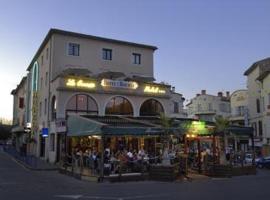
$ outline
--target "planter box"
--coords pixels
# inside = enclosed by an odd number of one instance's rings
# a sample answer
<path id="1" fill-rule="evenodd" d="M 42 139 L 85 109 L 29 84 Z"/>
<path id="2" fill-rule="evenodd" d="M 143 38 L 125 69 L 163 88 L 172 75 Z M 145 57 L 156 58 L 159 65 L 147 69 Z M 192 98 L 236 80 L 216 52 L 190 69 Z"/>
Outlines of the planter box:
<path id="1" fill-rule="evenodd" d="M 149 175 L 149 179 L 151 180 L 162 181 L 175 181 L 177 179 L 178 175 L 179 174 L 178 169 L 176 165 L 169 166 L 159 165 L 154 165 L 150 167 Z"/>
<path id="2" fill-rule="evenodd" d="M 208 176 L 219 177 L 230 177 L 234 176 L 249 175 L 255 175 L 256 173 L 256 167 L 254 166 L 233 167 L 229 165 L 212 165 L 209 170 L 208 169 L 207 174 Z"/>

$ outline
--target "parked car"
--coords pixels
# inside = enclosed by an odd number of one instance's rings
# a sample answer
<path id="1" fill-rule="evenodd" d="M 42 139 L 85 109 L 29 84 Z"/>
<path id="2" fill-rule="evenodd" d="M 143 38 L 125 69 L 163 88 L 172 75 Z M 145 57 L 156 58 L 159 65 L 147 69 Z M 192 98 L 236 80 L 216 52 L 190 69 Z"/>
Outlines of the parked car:
<path id="1" fill-rule="evenodd" d="M 259 168 L 270 168 L 270 156 L 266 157 L 264 157 L 259 159 L 256 163 L 256 166 Z"/>
<path id="2" fill-rule="evenodd" d="M 253 154 L 251 153 L 246 153 L 245 156 L 245 163 L 249 163 L 247 164 L 252 163 L 253 158 Z M 256 159 L 255 157 L 255 163 L 259 161 L 261 159 L 257 157 Z"/>

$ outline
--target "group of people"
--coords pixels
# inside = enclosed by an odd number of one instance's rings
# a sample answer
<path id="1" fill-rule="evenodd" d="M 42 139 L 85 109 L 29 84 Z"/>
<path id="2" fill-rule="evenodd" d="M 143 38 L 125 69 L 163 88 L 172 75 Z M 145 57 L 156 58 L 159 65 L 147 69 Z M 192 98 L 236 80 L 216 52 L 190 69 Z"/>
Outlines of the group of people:
<path id="1" fill-rule="evenodd" d="M 104 151 L 103 158 L 104 167 L 104 171 L 106 174 L 117 173 L 121 170 L 129 171 L 133 171 L 136 166 L 138 171 L 138 165 L 147 165 L 149 162 L 149 157 L 147 152 L 142 148 L 138 151 L 130 149 L 129 150 L 125 149 L 116 151 L 112 151 L 108 146 Z M 87 149 L 83 150 L 79 148 L 75 148 L 72 156 L 75 167 L 85 167 L 91 169 L 94 175 L 95 174 L 99 173 L 101 168 L 101 160 L 102 156 L 100 152 L 96 151 L 96 149 Z"/>

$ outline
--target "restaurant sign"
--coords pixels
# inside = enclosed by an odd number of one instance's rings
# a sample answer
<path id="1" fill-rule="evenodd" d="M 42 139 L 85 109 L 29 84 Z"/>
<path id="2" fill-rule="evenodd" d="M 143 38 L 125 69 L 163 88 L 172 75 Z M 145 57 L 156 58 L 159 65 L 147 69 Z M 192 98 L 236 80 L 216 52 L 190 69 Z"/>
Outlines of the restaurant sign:
<path id="1" fill-rule="evenodd" d="M 82 88 L 91 89 L 96 87 L 96 86 L 95 82 L 87 80 L 80 79 L 68 78 L 66 81 L 65 85 L 68 87 L 77 88 Z"/>
<path id="2" fill-rule="evenodd" d="M 128 81 L 116 80 L 106 79 L 102 79 L 101 84 L 101 86 L 106 87 L 120 88 L 127 89 L 137 89 L 138 87 L 138 83 L 133 81 Z"/>
<path id="3" fill-rule="evenodd" d="M 144 91 L 145 93 L 160 94 L 164 94 L 167 92 L 165 90 L 160 88 L 161 87 L 156 86 L 152 86 L 149 85 L 145 86 Z"/>

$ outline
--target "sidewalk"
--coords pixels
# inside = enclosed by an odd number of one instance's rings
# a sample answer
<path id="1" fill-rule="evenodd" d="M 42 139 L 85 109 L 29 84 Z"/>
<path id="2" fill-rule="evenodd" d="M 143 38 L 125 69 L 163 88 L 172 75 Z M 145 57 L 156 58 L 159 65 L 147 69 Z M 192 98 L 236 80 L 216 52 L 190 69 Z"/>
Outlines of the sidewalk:
<path id="1" fill-rule="evenodd" d="M 23 155 L 18 152 L 12 147 L 8 146 L 10 147 L 3 147 L 0 151 L 2 151 L 9 155 L 10 156 L 17 162 L 22 165 L 26 168 L 32 170 L 41 171 L 45 171 L 58 170 L 58 167 L 55 165 L 51 164 L 32 155 Z"/>

